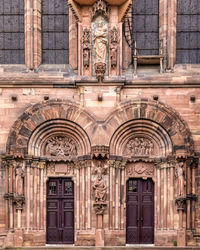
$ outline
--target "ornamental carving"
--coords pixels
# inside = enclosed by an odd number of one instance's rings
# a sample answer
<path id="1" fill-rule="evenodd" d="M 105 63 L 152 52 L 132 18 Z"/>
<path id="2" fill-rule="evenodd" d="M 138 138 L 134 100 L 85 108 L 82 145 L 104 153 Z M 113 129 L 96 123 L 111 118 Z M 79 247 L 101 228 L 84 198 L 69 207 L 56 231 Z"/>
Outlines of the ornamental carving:
<path id="1" fill-rule="evenodd" d="M 96 203 L 94 204 L 95 212 L 97 215 L 101 215 L 104 214 L 105 210 L 106 210 L 107 204 L 105 203 Z"/>
<path id="2" fill-rule="evenodd" d="M 47 166 L 47 175 L 51 175 L 49 176 L 56 175 L 66 175 L 70 176 L 74 175 L 74 172 L 75 166 L 74 162 L 67 162 L 65 163 L 49 163 Z"/>
<path id="3" fill-rule="evenodd" d="M 149 139 L 141 137 L 136 137 L 136 138 L 129 140 L 129 141 L 126 146 L 125 152 L 127 155 L 136 156 L 149 156 L 153 154 L 154 148 L 154 144 Z"/>
<path id="4" fill-rule="evenodd" d="M 62 159 L 68 157 L 66 158 L 72 157 L 77 155 L 77 148 L 75 143 L 70 137 L 66 136 L 53 136 L 47 141 L 46 146 L 46 156 L 51 157 L 49 158 L 54 158 L 57 160 Z"/>
<path id="5" fill-rule="evenodd" d="M 154 172 L 154 166 L 153 164 L 149 164 L 142 162 L 138 162 L 140 163 L 132 164 L 128 164 L 126 170 L 128 176 L 153 176 Z"/>
<path id="6" fill-rule="evenodd" d="M 117 66 L 117 61 L 118 47 L 119 39 L 119 35 L 118 31 L 116 27 L 113 27 L 110 32 L 110 53 L 111 67 L 114 68 Z"/>
<path id="7" fill-rule="evenodd" d="M 106 2 L 103 0 L 97 0 L 94 4 L 92 8 L 92 10 L 91 14 L 92 20 L 99 15 L 103 15 L 107 20 L 109 17 L 109 12 L 110 10 L 108 5 L 107 2 Z"/>
<path id="8" fill-rule="evenodd" d="M 97 63 L 94 64 L 96 76 L 98 80 L 98 82 L 102 82 L 104 78 L 104 75 L 106 71 L 106 64 L 101 62 Z"/>
<path id="9" fill-rule="evenodd" d="M 83 31 L 82 46 L 83 44 L 83 65 L 85 68 L 89 68 L 90 62 L 90 57 L 91 45 L 91 41 L 90 36 L 91 38 L 91 33 L 90 29 L 85 28 Z"/>
<path id="10" fill-rule="evenodd" d="M 185 210 L 186 202 L 186 198 L 182 197 L 180 198 L 178 198 L 174 201 L 176 201 L 177 209 L 178 210 Z"/>

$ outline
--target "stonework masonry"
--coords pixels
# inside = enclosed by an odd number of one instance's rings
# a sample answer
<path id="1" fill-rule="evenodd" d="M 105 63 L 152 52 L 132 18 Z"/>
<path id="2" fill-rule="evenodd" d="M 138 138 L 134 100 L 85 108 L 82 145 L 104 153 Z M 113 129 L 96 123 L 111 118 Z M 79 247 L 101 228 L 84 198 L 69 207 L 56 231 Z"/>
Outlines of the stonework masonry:
<path id="1" fill-rule="evenodd" d="M 157 246 L 200 246 L 200 173 L 199 169 L 200 141 L 200 64 L 176 64 L 176 0 L 159 0 L 159 40 L 163 41 L 164 65 L 161 74 L 159 65 L 138 65 L 136 76 L 134 74 L 132 53 L 125 36 L 124 23 L 132 17 L 132 1 L 127 0 L 115 1 L 69 0 L 69 64 L 42 64 L 42 38 L 41 23 L 42 13 L 40 0 L 25 0 L 24 10 L 25 28 L 25 65 L 0 65 L 0 208 L 0 247 L 44 246 L 48 244 L 75 244 L 75 246 L 124 246 L 128 244 L 153 244 Z M 92 13 L 108 23 L 106 72 L 100 72 L 100 77 L 96 76 L 93 66 L 92 24 L 93 20 Z"/>

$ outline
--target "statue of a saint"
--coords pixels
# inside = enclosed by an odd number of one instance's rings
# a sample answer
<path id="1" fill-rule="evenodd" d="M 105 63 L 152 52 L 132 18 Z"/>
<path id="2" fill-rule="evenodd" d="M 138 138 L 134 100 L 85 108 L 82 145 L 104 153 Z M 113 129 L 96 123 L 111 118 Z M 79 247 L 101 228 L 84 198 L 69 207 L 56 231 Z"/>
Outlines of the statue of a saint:
<path id="1" fill-rule="evenodd" d="M 95 198 L 95 202 L 105 202 L 106 200 L 106 189 L 107 189 L 101 174 L 99 174 L 98 173 L 97 178 L 93 186 Z"/>
<path id="2" fill-rule="evenodd" d="M 107 51 L 107 42 L 108 44 L 107 35 L 107 28 L 105 28 L 102 21 L 99 21 L 96 29 L 94 33 L 94 37 L 93 39 L 94 45 L 95 63 L 100 63 L 98 62 L 106 63 Z"/>
<path id="3" fill-rule="evenodd" d="M 184 194 L 184 163 L 182 162 L 178 162 L 180 163 L 177 163 L 175 171 L 175 176 L 177 179 L 177 195 L 179 196 L 183 196 Z"/>

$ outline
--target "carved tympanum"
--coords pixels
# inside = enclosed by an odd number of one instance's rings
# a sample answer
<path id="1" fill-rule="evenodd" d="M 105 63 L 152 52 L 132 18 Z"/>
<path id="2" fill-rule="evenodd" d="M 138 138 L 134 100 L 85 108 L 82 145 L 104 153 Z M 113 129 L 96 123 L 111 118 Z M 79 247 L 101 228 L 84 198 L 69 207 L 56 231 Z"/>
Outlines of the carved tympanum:
<path id="1" fill-rule="evenodd" d="M 153 164 L 149 164 L 142 162 L 138 162 L 140 163 L 129 164 L 126 169 L 128 177 L 129 176 L 153 176 L 154 172 L 154 168 Z"/>
<path id="2" fill-rule="evenodd" d="M 66 136 L 53 136 L 47 141 L 46 146 L 46 154 L 48 157 L 52 157 L 63 158 L 71 156 L 76 156 L 77 154 L 77 148 L 75 142 L 70 137 Z"/>
<path id="3" fill-rule="evenodd" d="M 154 149 L 154 145 L 149 139 L 141 137 L 136 137 L 130 140 L 129 140 L 126 146 L 125 152 L 127 155 L 136 156 L 149 156 L 153 154 Z"/>

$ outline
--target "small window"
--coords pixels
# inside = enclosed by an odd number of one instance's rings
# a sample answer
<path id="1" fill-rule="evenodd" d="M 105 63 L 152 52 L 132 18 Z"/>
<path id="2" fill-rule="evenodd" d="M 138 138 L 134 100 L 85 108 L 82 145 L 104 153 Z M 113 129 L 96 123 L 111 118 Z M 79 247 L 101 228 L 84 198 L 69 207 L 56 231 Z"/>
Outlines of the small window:
<path id="1" fill-rule="evenodd" d="M 129 180 L 128 185 L 128 191 L 131 192 L 137 192 L 138 187 L 138 183 L 137 180 Z"/>
<path id="2" fill-rule="evenodd" d="M 72 182 L 70 181 L 65 181 L 64 186 L 64 193 L 68 195 L 71 195 L 73 192 L 72 186 Z"/>
<path id="3" fill-rule="evenodd" d="M 49 195 L 55 195 L 56 194 L 56 190 L 57 184 L 55 181 L 50 181 L 49 184 Z"/>

